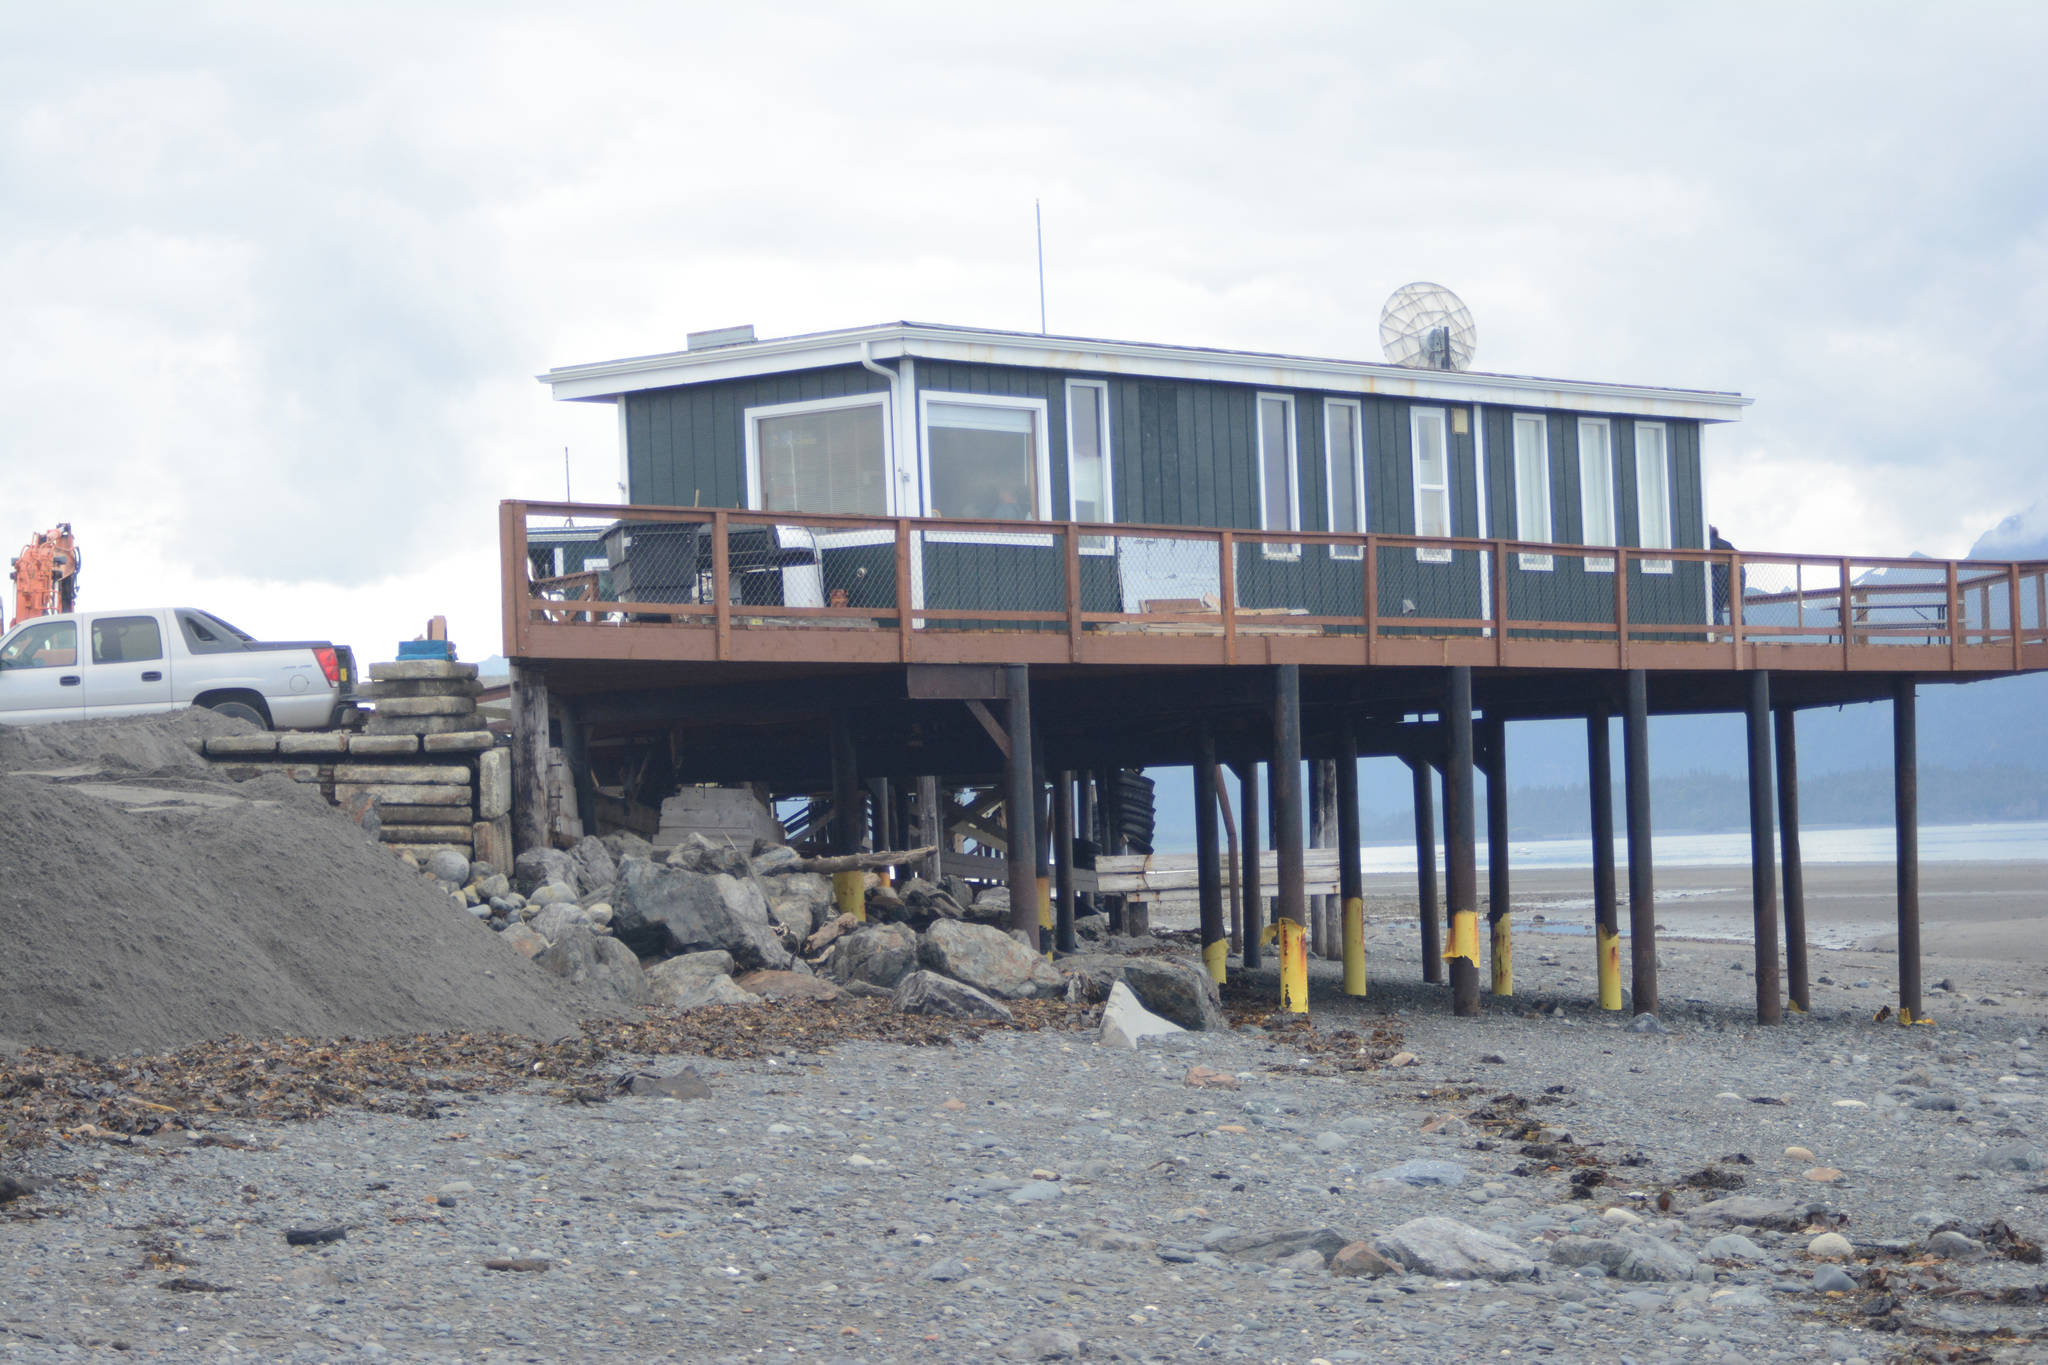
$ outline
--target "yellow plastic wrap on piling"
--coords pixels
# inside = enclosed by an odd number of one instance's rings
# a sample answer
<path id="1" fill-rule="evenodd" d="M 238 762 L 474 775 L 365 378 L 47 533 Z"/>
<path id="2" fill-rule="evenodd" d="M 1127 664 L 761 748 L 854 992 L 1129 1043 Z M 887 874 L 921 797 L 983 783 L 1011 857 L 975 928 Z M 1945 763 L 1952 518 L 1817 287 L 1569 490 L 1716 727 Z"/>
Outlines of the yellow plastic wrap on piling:
<path id="1" fill-rule="evenodd" d="M 1463 959 L 1471 963 L 1476 970 L 1478 963 L 1477 913 L 1473 911 L 1456 911 L 1451 918 L 1449 943 L 1442 955 L 1445 961 Z"/>
<path id="2" fill-rule="evenodd" d="M 1600 1009 L 1618 1012 L 1622 1007 L 1622 997 L 1619 960 L 1619 936 L 1616 930 L 1600 926 L 1596 930 L 1598 962 L 1597 966 Z"/>
<path id="3" fill-rule="evenodd" d="M 1054 949 L 1053 939 L 1054 919 L 1053 915 L 1050 877 L 1043 876 L 1036 879 L 1036 891 L 1040 932 L 1039 937 L 1045 956 L 1051 959 Z"/>
<path id="4" fill-rule="evenodd" d="M 833 884 L 838 913 L 852 915 L 856 920 L 865 921 L 865 893 L 864 875 L 860 870 L 833 873 Z"/>
<path id="5" fill-rule="evenodd" d="M 1284 918 L 1277 921 L 1280 958 L 1281 1006 L 1282 1012 L 1306 1014 L 1308 1010 L 1308 983 L 1305 930 L 1298 922 Z"/>
<path id="6" fill-rule="evenodd" d="M 1368 994 L 1367 965 L 1364 944 L 1364 903 L 1362 898 L 1352 897 L 1345 900 L 1343 912 L 1343 972 L 1344 990 L 1347 995 L 1362 997 Z"/>
<path id="7" fill-rule="evenodd" d="M 1510 921 L 1505 914 L 1491 922 L 1491 962 L 1492 994 L 1499 997 L 1513 996 L 1512 935 Z"/>
<path id="8" fill-rule="evenodd" d="M 1213 980 L 1219 985 L 1224 984 L 1227 978 L 1227 960 L 1230 942 L 1226 939 L 1219 939 L 1204 946 L 1202 951 L 1206 967 Z"/>

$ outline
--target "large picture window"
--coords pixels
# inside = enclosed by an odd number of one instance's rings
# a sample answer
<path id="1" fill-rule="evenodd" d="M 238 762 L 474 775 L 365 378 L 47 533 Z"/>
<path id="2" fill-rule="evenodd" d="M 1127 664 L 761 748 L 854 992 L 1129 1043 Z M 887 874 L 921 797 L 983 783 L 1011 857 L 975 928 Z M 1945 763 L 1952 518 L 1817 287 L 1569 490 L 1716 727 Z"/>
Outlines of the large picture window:
<path id="1" fill-rule="evenodd" d="M 967 394 L 927 393 L 922 396 L 924 477 L 927 516 L 1032 521 L 1051 518 L 1049 459 L 1046 430 L 1046 405 L 1043 400 Z M 961 533 L 965 538 L 986 539 L 990 532 Z"/>
<path id="2" fill-rule="evenodd" d="M 1611 546 L 1617 544 L 1615 484 L 1610 425 L 1606 419 L 1581 418 L 1578 424 L 1578 435 L 1583 544 L 1591 546 Z M 1612 572 L 1615 566 L 1613 558 L 1587 558 L 1582 562 L 1588 572 Z"/>
<path id="3" fill-rule="evenodd" d="M 1070 381 L 1067 387 L 1068 476 L 1071 519 L 1077 522 L 1107 523 L 1113 521 L 1110 441 L 1108 411 L 1108 385 L 1095 381 Z M 1083 553 L 1108 553 L 1112 548 L 1108 537 L 1083 537 L 1080 548 Z"/>
<path id="4" fill-rule="evenodd" d="M 1449 437 L 1444 409 L 1418 407 L 1411 410 L 1415 525 L 1417 536 L 1449 538 L 1452 534 Z M 1415 555 L 1422 562 L 1449 563 L 1454 556 L 1450 548 L 1419 547 Z"/>
<path id="5" fill-rule="evenodd" d="M 1325 436 L 1329 530 L 1347 534 L 1362 534 L 1367 527 L 1361 405 L 1355 401 L 1324 400 Z M 1329 549 L 1332 558 L 1362 558 L 1363 548 L 1357 545 L 1334 545 Z"/>
<path id="6" fill-rule="evenodd" d="M 1635 449 L 1639 544 L 1647 548 L 1670 548 L 1674 545 L 1667 429 L 1663 423 L 1637 423 L 1635 429 Z M 1641 568 L 1644 573 L 1670 574 L 1673 569 L 1673 560 L 1642 560 Z"/>
<path id="7" fill-rule="evenodd" d="M 748 409 L 746 413 L 749 506 L 762 510 L 825 513 L 889 515 L 894 511 L 889 472 L 887 396 L 873 394 L 847 399 L 832 399 Z"/>
<path id="8" fill-rule="evenodd" d="M 1517 414 L 1513 423 L 1516 508 L 1516 538 L 1525 542 L 1550 543 L 1554 537 L 1552 515 L 1547 419 L 1541 415 Z M 1523 570 L 1550 570 L 1553 566 L 1553 556 L 1523 551 L 1518 558 Z"/>

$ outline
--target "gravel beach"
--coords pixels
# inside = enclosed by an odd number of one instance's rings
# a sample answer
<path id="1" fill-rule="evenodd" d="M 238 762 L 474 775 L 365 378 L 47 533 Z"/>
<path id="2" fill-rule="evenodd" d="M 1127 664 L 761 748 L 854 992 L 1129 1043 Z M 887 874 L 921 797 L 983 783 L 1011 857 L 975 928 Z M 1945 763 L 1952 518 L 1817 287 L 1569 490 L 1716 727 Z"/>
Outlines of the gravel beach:
<path id="1" fill-rule="evenodd" d="M 450 1097 L 433 1120 L 350 1111 L 302 1124 L 233 1123 L 121 1144 L 80 1135 L 35 1150 L 24 1172 L 50 1183 L 4 1206 L 0 1359 L 522 1360 L 965 1359 L 1742 1361 L 2039 1360 L 2047 1357 L 2037 1244 L 2048 1230 L 2041 973 L 2024 963 L 1930 963 L 1932 1028 L 1871 1022 L 1890 990 L 1880 954 L 1816 952 L 1816 1011 L 1770 1031 L 1752 1027 L 1745 948 L 1674 940 L 1663 948 L 1664 1032 L 1633 1032 L 1585 1004 L 1591 951 L 1580 941 L 1521 936 L 1517 996 L 1458 1021 L 1440 988 L 1423 987 L 1406 918 L 1390 912 L 1371 925 L 1372 995 L 1343 999 L 1334 965 L 1316 963 L 1313 1035 L 1252 1013 L 1278 992 L 1270 971 L 1245 974 L 1226 994 L 1237 1030 L 1176 1035 L 1131 1053 L 1098 1046 L 1084 1006 L 1041 1032 L 994 1031 L 953 1047 L 829 1042 L 830 1006 L 816 1009 L 820 1046 L 745 1060 L 695 1060 L 708 1095 L 570 1104 L 534 1085 Z M 338 1228 L 339 1239 L 292 1246 L 287 1234 Z M 671 1075 L 690 1058 L 645 1061 Z"/>

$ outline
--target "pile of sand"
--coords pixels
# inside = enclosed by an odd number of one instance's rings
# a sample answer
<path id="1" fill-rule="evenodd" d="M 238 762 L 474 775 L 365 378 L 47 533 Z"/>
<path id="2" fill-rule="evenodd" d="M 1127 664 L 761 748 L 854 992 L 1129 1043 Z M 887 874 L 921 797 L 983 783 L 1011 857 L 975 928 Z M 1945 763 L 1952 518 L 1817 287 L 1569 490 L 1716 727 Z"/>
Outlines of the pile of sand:
<path id="1" fill-rule="evenodd" d="M 535 968 L 426 879 L 383 850 L 312 790 L 278 775 L 237 783 L 193 754 L 190 738 L 245 727 L 205 713 L 189 713 L 0 730 L 0 1044 L 31 1044 L 93 1054 L 162 1049 L 225 1036 L 370 1036 L 492 1028 L 554 1038 L 574 1032 L 577 1019 L 611 1011 L 600 1001 Z"/>

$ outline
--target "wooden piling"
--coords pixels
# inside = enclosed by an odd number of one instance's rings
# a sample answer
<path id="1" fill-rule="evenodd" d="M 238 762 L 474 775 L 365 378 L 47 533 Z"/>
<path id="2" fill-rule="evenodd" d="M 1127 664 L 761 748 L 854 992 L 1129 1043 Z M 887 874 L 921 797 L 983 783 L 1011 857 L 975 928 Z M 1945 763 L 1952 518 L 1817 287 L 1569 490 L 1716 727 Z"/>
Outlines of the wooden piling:
<path id="1" fill-rule="evenodd" d="M 1438 912 L 1439 901 L 1437 869 L 1435 803 L 1431 764 L 1426 758 L 1416 757 L 1407 760 L 1412 771 L 1418 886 L 1418 899 L 1423 981 L 1429 984 L 1440 984 L 1443 980 L 1442 935 Z"/>
<path id="2" fill-rule="evenodd" d="M 1623 1005 L 1620 973 L 1611 753 L 1611 716 L 1606 703 L 1595 705 L 1587 721 L 1596 969 L 1599 1008 L 1618 1012 Z"/>
<path id="3" fill-rule="evenodd" d="M 849 717 L 844 711 L 837 711 L 831 717 L 830 756 L 833 790 L 833 851 L 843 856 L 859 852 L 865 825 L 865 805 L 858 772 L 857 755 Z M 839 913 L 865 920 L 865 873 L 854 870 L 833 873 L 836 908 Z"/>
<path id="4" fill-rule="evenodd" d="M 1647 679 L 1643 669 L 1626 671 L 1623 724 L 1625 821 L 1628 856 L 1629 908 L 1631 927 L 1632 1013 L 1655 1013 L 1658 1007 L 1651 807 L 1649 776 Z"/>
<path id="5" fill-rule="evenodd" d="M 1262 966 L 1262 935 L 1264 924 L 1263 892 L 1261 886 L 1261 853 L 1265 846 L 1261 807 L 1259 765 L 1255 761 L 1232 766 L 1240 785 L 1240 806 L 1243 834 L 1242 882 L 1240 892 L 1240 914 L 1242 922 L 1242 966 L 1248 970 Z"/>
<path id="6" fill-rule="evenodd" d="M 530 665 L 514 663 L 511 668 L 513 835 L 516 850 L 552 847 L 546 788 L 547 757 L 549 745 L 549 701 L 545 675 Z"/>
<path id="7" fill-rule="evenodd" d="M 1200 944 L 1204 967 L 1219 986 L 1226 978 L 1228 939 L 1222 902 L 1222 881 L 1214 735 L 1207 722 L 1197 725 L 1192 766 Z"/>
<path id="8" fill-rule="evenodd" d="M 1747 675 L 1746 731 L 1749 796 L 1756 1009 L 1759 1024 L 1774 1024 L 1782 1021 L 1774 835 L 1774 784 L 1770 727 L 1770 681 L 1768 672 L 1757 668 Z"/>
<path id="9" fill-rule="evenodd" d="M 1512 927 L 1508 829 L 1509 823 L 1505 719 L 1489 716 L 1485 722 L 1489 877 L 1488 907 L 1490 983 L 1493 996 L 1513 996 Z"/>
<path id="10" fill-rule="evenodd" d="M 1306 911 L 1300 698 L 1298 665 L 1282 664 L 1273 668 L 1273 750 L 1271 766 L 1271 793 L 1277 869 L 1275 910 L 1281 973 L 1281 1009 L 1291 1013 L 1307 1013 L 1307 970 L 1304 937 Z"/>
<path id="11" fill-rule="evenodd" d="M 1920 889 L 1919 873 L 1916 680 L 1909 676 L 1896 680 L 1893 701 L 1896 866 L 1899 985 L 1899 1017 L 1902 1025 L 1922 1020 Z"/>
<path id="12" fill-rule="evenodd" d="M 1005 787 L 1008 846 L 1006 852 L 1006 875 L 1012 931 L 1021 931 L 1035 948 L 1039 945 L 1036 881 L 1035 783 L 1028 665 L 1006 665 L 1005 670 L 1007 700 L 1006 723 L 1009 751 L 1005 758 Z"/>
<path id="13" fill-rule="evenodd" d="M 1363 997 L 1368 993 L 1367 964 L 1364 943 L 1364 908 L 1361 858 L 1357 744 L 1354 722 L 1346 715 L 1339 726 L 1339 751 L 1335 766 L 1336 824 L 1342 930 L 1343 989 L 1347 995 Z"/>
<path id="14" fill-rule="evenodd" d="M 1781 867 L 1781 890 L 1788 999 L 1802 1013 L 1811 1009 L 1798 797 L 1795 711 L 1787 706 L 1775 711 L 1775 739 Z"/>
<path id="15" fill-rule="evenodd" d="M 1450 669 L 1442 717 L 1446 756 L 1444 795 L 1447 906 L 1450 923 L 1450 940 L 1444 955 L 1448 964 L 1455 1013 L 1463 1017 L 1480 1013 L 1478 968 L 1474 778 L 1470 668 L 1456 665 Z"/>
<path id="16" fill-rule="evenodd" d="M 1056 879 L 1055 906 L 1055 946 L 1060 953 L 1069 954 L 1078 951 L 1075 927 L 1077 896 L 1074 857 L 1074 780 L 1071 770 L 1061 770 L 1056 775 L 1053 786 L 1053 855 Z"/>

